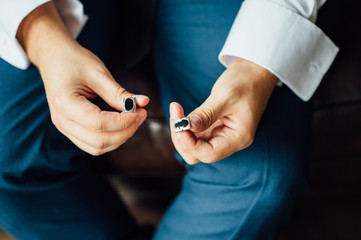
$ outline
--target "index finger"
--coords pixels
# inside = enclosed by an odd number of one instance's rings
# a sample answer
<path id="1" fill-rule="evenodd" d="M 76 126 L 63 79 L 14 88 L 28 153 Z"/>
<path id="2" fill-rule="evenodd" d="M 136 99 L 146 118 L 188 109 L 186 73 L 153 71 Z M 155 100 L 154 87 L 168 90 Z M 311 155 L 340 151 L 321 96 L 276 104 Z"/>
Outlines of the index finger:
<path id="1" fill-rule="evenodd" d="M 97 106 L 89 101 L 87 98 L 81 95 L 77 95 L 79 96 L 74 96 L 72 103 L 68 104 L 64 111 L 68 118 L 87 128 L 96 132 L 119 131 L 127 128 L 132 125 L 136 122 L 141 119 L 146 115 L 146 111 L 142 108 L 138 108 L 134 113 L 103 111 Z"/>

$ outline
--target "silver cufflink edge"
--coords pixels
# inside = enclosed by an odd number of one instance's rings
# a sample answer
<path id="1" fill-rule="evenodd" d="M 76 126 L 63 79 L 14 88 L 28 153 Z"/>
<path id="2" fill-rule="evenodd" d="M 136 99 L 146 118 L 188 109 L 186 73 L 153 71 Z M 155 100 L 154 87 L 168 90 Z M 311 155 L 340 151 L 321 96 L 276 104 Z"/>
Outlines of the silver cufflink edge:
<path id="1" fill-rule="evenodd" d="M 174 126 L 176 134 L 177 133 L 182 131 L 189 130 L 191 128 L 190 121 L 189 117 L 185 117 L 180 119 L 179 119 L 174 122 Z"/>
<path id="2" fill-rule="evenodd" d="M 131 97 L 127 98 L 123 98 L 123 112 L 136 112 L 136 98 L 134 97 Z"/>

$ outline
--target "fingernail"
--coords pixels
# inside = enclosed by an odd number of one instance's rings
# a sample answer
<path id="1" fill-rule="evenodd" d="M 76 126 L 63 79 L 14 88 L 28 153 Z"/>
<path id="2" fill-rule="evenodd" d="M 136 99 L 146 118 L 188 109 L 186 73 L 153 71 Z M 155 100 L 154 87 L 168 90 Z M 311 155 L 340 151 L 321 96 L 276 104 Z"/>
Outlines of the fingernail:
<path id="1" fill-rule="evenodd" d="M 190 117 L 189 115 L 190 122 L 192 127 L 193 127 L 198 129 L 202 127 L 202 122 L 200 118 L 196 115 L 191 115 Z"/>
<path id="2" fill-rule="evenodd" d="M 142 95 L 134 95 L 134 96 L 137 100 L 142 101 L 149 98 L 148 96 Z"/>
<path id="3" fill-rule="evenodd" d="M 170 117 L 173 118 L 174 117 L 176 113 L 175 112 L 176 110 L 173 104 L 171 102 L 170 107 Z"/>

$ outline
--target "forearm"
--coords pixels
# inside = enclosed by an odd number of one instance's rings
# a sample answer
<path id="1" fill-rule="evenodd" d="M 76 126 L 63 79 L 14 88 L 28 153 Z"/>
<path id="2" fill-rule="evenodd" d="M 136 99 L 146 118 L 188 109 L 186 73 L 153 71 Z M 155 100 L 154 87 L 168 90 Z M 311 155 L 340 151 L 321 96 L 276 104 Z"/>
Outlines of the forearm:
<path id="1" fill-rule="evenodd" d="M 46 56 L 52 56 L 51 51 L 53 51 L 55 46 L 59 48 L 60 47 L 77 44 L 76 42 L 69 33 L 62 21 L 53 2 L 49 2 L 40 6 L 33 11 L 25 18 L 24 18 L 19 27 L 17 33 L 17 38 L 29 57 L 30 61 L 39 67 L 42 62 L 46 62 Z"/>

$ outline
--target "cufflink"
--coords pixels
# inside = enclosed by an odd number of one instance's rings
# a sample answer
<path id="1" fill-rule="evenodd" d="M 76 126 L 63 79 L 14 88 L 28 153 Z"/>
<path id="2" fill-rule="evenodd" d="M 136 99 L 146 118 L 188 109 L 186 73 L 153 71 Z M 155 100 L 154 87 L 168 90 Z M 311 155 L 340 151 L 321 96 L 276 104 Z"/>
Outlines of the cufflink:
<path id="1" fill-rule="evenodd" d="M 134 97 L 131 97 L 127 98 L 123 98 L 123 112 L 136 112 L 136 98 Z"/>
<path id="2" fill-rule="evenodd" d="M 190 122 L 189 117 L 185 117 L 180 119 L 179 119 L 174 122 L 174 124 L 175 132 L 179 132 L 187 130 L 191 129 L 190 128 Z"/>

